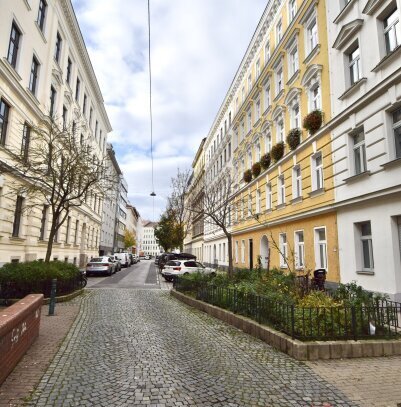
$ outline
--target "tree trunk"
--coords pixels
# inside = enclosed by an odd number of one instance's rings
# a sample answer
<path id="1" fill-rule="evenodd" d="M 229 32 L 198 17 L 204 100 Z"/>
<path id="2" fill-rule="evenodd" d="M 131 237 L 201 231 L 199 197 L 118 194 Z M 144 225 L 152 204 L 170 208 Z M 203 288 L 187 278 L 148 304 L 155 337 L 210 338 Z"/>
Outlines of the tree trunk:
<path id="1" fill-rule="evenodd" d="M 48 241 L 46 254 L 45 261 L 46 263 L 50 262 L 54 240 L 54 238 L 57 232 L 57 215 L 56 217 L 53 213 L 51 227 Z"/>
<path id="2" fill-rule="evenodd" d="M 233 264 L 232 245 L 232 237 L 230 233 L 227 234 L 228 242 L 228 258 L 229 262 L 228 271 L 229 278 L 231 278 L 233 275 Z"/>

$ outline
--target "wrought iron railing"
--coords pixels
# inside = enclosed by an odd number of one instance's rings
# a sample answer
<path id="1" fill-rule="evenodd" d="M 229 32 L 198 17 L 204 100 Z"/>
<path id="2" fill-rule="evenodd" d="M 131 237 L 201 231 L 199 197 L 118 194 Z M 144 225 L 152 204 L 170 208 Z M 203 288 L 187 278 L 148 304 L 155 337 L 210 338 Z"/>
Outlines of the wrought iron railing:
<path id="1" fill-rule="evenodd" d="M 302 307 L 289 303 L 279 302 L 272 298 L 243 292 L 231 288 L 219 287 L 204 283 L 179 278 L 175 282 L 175 290 L 182 292 L 191 292 L 195 294 L 197 299 L 250 318 L 258 322 L 272 327 L 294 338 L 302 340 L 336 340 L 388 338 L 393 338 L 399 335 L 401 318 L 401 303 L 381 300 L 373 300 L 367 305 L 343 305 L 328 307 Z"/>

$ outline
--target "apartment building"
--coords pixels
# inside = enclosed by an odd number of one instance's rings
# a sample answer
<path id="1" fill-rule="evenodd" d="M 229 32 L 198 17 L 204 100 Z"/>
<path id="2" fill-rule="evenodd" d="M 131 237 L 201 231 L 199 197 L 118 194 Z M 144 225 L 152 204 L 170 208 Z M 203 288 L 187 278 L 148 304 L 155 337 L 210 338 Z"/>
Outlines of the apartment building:
<path id="1" fill-rule="evenodd" d="M 133 247 L 130 248 L 130 251 L 134 254 L 138 254 L 137 245 L 138 229 L 138 225 L 140 217 L 139 213 L 135 207 L 129 203 L 128 202 L 127 209 L 127 220 L 126 227 L 128 231 L 132 233 L 136 241 Z"/>
<path id="2" fill-rule="evenodd" d="M 125 179 L 121 173 L 118 180 L 117 189 L 117 195 L 116 218 L 115 232 L 114 249 L 115 252 L 120 252 L 125 250 L 125 243 L 124 238 L 125 232 L 127 225 L 128 189 L 128 185 Z"/>
<path id="3" fill-rule="evenodd" d="M 105 154 L 106 138 L 111 129 L 98 83 L 86 49 L 72 5 L 70 0 L 64 0 L 48 2 L 44 0 L 0 0 L 0 161 L 11 165 L 9 147 L 25 149 L 29 153 L 29 127 L 46 121 L 49 115 L 57 118 L 62 125 L 76 122 L 82 123 L 82 138 L 90 140 L 90 147 L 97 158 Z M 45 258 L 49 228 L 50 210 L 43 202 L 29 212 L 23 210 L 34 202 L 27 202 L 24 196 L 9 196 L 10 185 L 19 181 L 10 175 L 3 174 L 0 179 L 0 265 L 10 261 L 23 261 Z M 92 190 L 82 206 L 71 209 L 69 217 L 60 229 L 53 248 L 52 258 L 83 265 L 87 258 L 98 254 L 101 227 L 102 197 Z"/>
<path id="4" fill-rule="evenodd" d="M 163 250 L 158 244 L 154 234 L 154 231 L 158 224 L 155 222 L 146 221 L 143 225 L 142 248 L 145 255 L 149 255 L 154 256 L 159 255 Z"/>
<path id="5" fill-rule="evenodd" d="M 185 205 L 193 209 L 188 214 L 190 218 L 190 225 L 187 229 L 187 235 L 184 240 L 184 252 L 194 254 L 199 261 L 203 261 L 204 249 L 204 223 L 205 219 L 202 211 L 203 197 L 204 191 L 205 161 L 204 146 L 207 138 L 203 138 L 201 142 L 192 164 L 192 173 L 187 191 Z"/>
<path id="6" fill-rule="evenodd" d="M 329 53 L 331 72 L 332 112 L 333 119 L 331 124 L 335 199 L 338 216 L 339 256 L 342 282 L 354 281 L 368 289 L 387 293 L 396 300 L 401 301 L 401 82 L 401 2 L 397 0 L 355 1 L 331 2 L 327 10 Z"/>

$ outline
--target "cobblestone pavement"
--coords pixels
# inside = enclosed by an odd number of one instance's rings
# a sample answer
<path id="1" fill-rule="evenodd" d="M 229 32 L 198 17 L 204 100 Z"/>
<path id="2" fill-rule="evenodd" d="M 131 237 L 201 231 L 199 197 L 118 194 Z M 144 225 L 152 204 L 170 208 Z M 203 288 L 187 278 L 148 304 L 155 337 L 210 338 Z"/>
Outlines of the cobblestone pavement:
<path id="1" fill-rule="evenodd" d="M 260 406 L 357 406 L 340 391 L 320 377 L 309 367 L 292 359 L 261 342 L 200 312 L 187 307 L 171 297 L 166 290 L 149 290 L 103 289 L 94 291 L 84 298 L 80 314 L 64 343 L 43 378 L 29 405 L 34 406 L 167 406 L 222 406 L 227 407 Z"/>
<path id="2" fill-rule="evenodd" d="M 4 383 L 0 384 L 0 407 L 7 407 L 22 406 L 24 402 L 23 399 L 27 398 L 41 379 L 57 351 L 62 341 L 67 334 L 79 310 L 80 299 L 77 298 L 67 303 L 56 304 L 54 316 L 48 316 L 48 305 L 42 307 L 41 320 L 39 336 Z"/>

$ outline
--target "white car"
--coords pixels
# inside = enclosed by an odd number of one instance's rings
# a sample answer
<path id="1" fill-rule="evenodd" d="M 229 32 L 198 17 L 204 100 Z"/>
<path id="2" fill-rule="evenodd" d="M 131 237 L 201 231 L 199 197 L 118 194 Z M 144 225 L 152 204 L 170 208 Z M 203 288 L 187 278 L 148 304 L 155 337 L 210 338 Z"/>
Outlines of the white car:
<path id="1" fill-rule="evenodd" d="M 115 258 L 117 258 L 120 262 L 122 267 L 126 267 L 126 268 L 130 265 L 130 261 L 129 254 L 125 252 L 121 253 L 114 253 Z"/>
<path id="2" fill-rule="evenodd" d="M 116 265 L 112 258 L 108 256 L 104 256 L 100 257 L 93 258 L 87 263 L 86 268 L 86 274 L 87 276 L 99 274 L 106 274 L 110 276 L 111 275 L 116 272 Z"/>
<path id="3" fill-rule="evenodd" d="M 216 275 L 216 270 L 212 268 L 206 267 L 201 263 L 193 260 L 169 260 L 165 265 L 162 271 L 162 275 L 167 281 L 171 281 L 177 276 L 185 275 L 198 272 L 212 275 L 212 276 Z"/>

